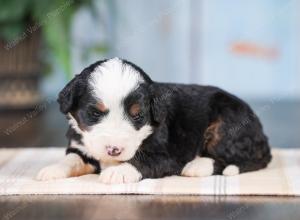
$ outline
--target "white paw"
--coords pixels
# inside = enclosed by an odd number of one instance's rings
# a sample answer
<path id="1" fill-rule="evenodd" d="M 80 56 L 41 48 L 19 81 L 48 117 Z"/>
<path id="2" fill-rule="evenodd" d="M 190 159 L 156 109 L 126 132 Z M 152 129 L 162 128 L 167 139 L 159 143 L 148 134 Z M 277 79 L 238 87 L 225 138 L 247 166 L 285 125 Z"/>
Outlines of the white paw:
<path id="1" fill-rule="evenodd" d="M 61 164 L 54 164 L 41 169 L 36 177 L 36 179 L 42 181 L 58 179 L 64 178 L 71 177 L 71 170 L 68 166 Z"/>
<path id="2" fill-rule="evenodd" d="M 190 162 L 186 164 L 181 173 L 182 176 L 195 177 L 203 177 L 212 175 L 214 171 L 214 160 L 210 158 L 202 157 L 198 157 L 198 155 L 195 159 Z"/>
<path id="3" fill-rule="evenodd" d="M 112 166 L 105 169 L 100 173 L 99 181 L 106 184 L 114 184 L 129 183 L 138 182 L 142 177 L 141 173 L 132 165 L 128 163 L 124 163 L 116 166 Z"/>
<path id="4" fill-rule="evenodd" d="M 240 174 L 239 173 L 239 168 L 235 165 L 229 165 L 223 170 L 222 174 L 226 176 L 231 176 Z"/>

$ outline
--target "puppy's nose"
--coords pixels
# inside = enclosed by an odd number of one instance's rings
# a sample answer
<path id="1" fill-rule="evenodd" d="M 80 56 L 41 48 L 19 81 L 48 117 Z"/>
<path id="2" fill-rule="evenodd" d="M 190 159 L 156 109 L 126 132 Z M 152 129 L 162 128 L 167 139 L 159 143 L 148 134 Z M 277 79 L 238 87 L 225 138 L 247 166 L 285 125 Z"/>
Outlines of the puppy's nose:
<path id="1" fill-rule="evenodd" d="M 116 156 L 120 155 L 123 150 L 124 149 L 116 146 L 106 146 L 107 154 L 111 156 Z"/>

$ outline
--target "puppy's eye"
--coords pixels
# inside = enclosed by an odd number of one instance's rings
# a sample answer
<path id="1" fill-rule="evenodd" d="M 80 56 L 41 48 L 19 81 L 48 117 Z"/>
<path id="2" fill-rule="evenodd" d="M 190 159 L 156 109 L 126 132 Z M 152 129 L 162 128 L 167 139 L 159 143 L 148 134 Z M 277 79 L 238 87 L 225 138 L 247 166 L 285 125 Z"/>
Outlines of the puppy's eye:
<path id="1" fill-rule="evenodd" d="M 104 113 L 93 107 L 92 107 L 90 108 L 89 108 L 87 112 L 90 117 L 94 118 L 98 118 L 104 114 Z"/>
<path id="2" fill-rule="evenodd" d="M 101 112 L 100 112 L 97 110 L 93 110 L 92 113 L 92 115 L 96 117 L 100 117 L 101 116 Z"/>
<path id="3" fill-rule="evenodd" d="M 143 115 L 140 113 L 137 114 L 133 116 L 132 117 L 133 120 L 136 121 L 143 119 Z"/>

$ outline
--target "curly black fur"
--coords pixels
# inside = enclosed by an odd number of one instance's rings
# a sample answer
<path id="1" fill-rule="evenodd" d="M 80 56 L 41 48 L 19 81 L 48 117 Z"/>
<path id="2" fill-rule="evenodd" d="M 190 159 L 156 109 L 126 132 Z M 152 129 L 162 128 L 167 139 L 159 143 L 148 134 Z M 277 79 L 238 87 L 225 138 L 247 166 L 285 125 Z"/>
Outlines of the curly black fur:
<path id="1" fill-rule="evenodd" d="M 144 76 L 145 82 L 143 88 L 140 92 L 146 97 L 149 109 L 149 118 L 147 118 L 153 127 L 153 132 L 149 137 L 145 139 L 133 158 L 128 162 L 135 166 L 140 172 L 144 178 L 157 178 L 172 175 L 180 174 L 184 166 L 198 155 L 204 157 L 209 157 L 215 159 L 214 170 L 214 174 L 221 174 L 224 168 L 228 165 L 236 165 L 243 172 L 252 171 L 265 168 L 271 159 L 271 155 L 267 137 L 264 135 L 262 126 L 258 118 L 247 104 L 235 96 L 227 92 L 215 87 L 209 86 L 174 84 L 153 82 L 144 72 L 143 70 L 128 61 L 123 61 L 132 66 Z M 86 90 L 87 78 L 94 68 L 105 61 L 99 61 L 84 70 L 81 74 L 76 76 L 65 88 L 60 94 L 58 99 L 62 113 L 73 112 L 85 103 L 79 100 L 86 96 Z M 69 132 L 68 137 L 80 142 L 80 137 L 75 131 Z M 84 158 L 84 153 L 79 155 Z M 138 124 L 135 129 L 139 129 Z M 86 102 L 90 100 L 85 98 Z M 86 163 L 90 160 L 84 160 Z"/>

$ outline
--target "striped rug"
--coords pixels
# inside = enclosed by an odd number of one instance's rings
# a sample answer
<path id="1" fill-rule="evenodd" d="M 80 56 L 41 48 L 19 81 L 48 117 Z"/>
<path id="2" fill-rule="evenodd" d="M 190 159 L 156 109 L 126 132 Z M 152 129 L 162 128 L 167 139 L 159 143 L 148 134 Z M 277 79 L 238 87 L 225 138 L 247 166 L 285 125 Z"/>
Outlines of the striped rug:
<path id="1" fill-rule="evenodd" d="M 216 176 L 201 178 L 194 178 L 174 176 L 160 179 L 145 179 L 138 183 L 131 184 L 109 185 L 102 184 L 97 181 L 98 175 L 87 175 L 79 177 L 43 182 L 35 181 L 34 177 L 41 168 L 56 162 L 64 156 L 64 148 L 49 148 L 45 149 L 39 148 L 28 148 L 26 149 L 0 149 L 0 195 L 42 194 L 177 194 L 200 195 L 279 195 L 300 196 L 300 150 L 293 149 L 285 150 L 273 149 L 273 159 L 268 168 L 260 171 L 251 172 L 232 177 Z"/>

